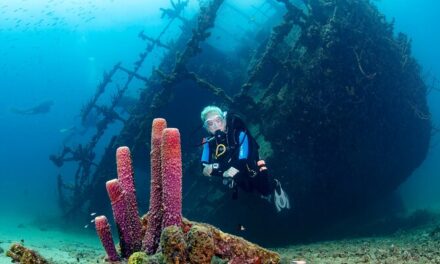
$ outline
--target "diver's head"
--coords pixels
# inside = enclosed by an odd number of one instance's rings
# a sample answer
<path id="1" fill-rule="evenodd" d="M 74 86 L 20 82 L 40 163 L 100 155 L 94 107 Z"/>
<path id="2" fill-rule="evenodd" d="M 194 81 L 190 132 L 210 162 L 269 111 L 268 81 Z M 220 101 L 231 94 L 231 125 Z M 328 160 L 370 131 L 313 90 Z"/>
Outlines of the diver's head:
<path id="1" fill-rule="evenodd" d="M 207 106 L 202 110 L 201 115 L 201 119 L 203 123 L 204 128 L 211 134 L 214 135 L 217 130 L 219 130 L 223 132 L 225 132 L 226 128 L 226 112 L 223 112 L 219 107 L 215 106 Z"/>

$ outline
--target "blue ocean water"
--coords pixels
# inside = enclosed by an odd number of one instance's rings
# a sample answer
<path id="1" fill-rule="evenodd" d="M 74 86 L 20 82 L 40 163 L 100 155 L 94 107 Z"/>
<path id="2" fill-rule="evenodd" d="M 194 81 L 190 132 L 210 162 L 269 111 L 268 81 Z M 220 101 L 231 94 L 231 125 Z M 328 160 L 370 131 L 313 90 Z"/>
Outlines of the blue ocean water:
<path id="1" fill-rule="evenodd" d="M 36 221 L 58 216 L 59 212 L 57 201 L 56 177 L 60 172 L 47 157 L 61 150 L 66 130 L 78 124 L 79 109 L 93 94 L 103 72 L 109 70 L 118 61 L 131 66 L 146 44 L 136 37 L 141 30 L 150 35 L 158 35 L 165 23 L 158 8 L 170 6 L 168 0 L 147 1 L 133 0 L 128 1 L 116 0 L 85 1 L 75 0 L 54 1 L 50 0 L 29 0 L 13 1 L 1 0 L 0 5 L 0 204 L 0 218 L 23 217 Z M 438 12 L 440 4 L 437 0 L 384 0 L 375 2 L 390 21 L 395 17 L 395 30 L 405 32 L 412 40 L 413 53 L 422 66 L 428 82 L 440 77 L 440 34 Z M 435 133 L 427 159 L 399 189 L 406 206 L 411 210 L 428 208 L 440 211 L 440 177 L 440 135 Z M 11 109 L 27 109 L 46 100 L 51 100 L 55 103 L 49 113 L 28 116 L 15 114 Z M 440 126 L 440 91 L 432 89 L 428 99 L 434 125 Z M 263 1 L 239 0 L 231 2 L 244 9 L 249 8 L 250 3 L 257 5 Z M 144 71 L 149 74 L 152 66 L 160 60 L 160 53 L 145 64 Z M 189 7 L 184 15 L 190 18 L 198 7 L 197 1 L 190 1 Z M 217 44 L 227 50 L 229 45 L 220 38 Z M 133 96 L 137 96 L 137 88 L 130 89 Z M 173 28 L 168 38 L 173 39 Z"/>
<path id="2" fill-rule="evenodd" d="M 0 46 L 0 119 L 2 123 L 0 138 L 2 152 L 0 173 L 3 179 L 0 185 L 2 214 L 16 214 L 33 216 L 37 214 L 57 214 L 56 176 L 59 172 L 48 159 L 49 155 L 60 152 L 65 135 L 62 131 L 78 124 L 80 108 L 94 94 L 96 85 L 100 82 L 104 71 L 109 71 L 113 65 L 119 61 L 127 65 L 131 65 L 145 46 L 144 42 L 137 38 L 138 33 L 142 30 L 154 36 L 158 34 L 164 22 L 160 18 L 159 7 L 168 5 L 169 1 L 156 1 L 147 3 L 140 1 L 3 1 L 0 5 L 0 35 L 2 40 Z M 46 114 L 26 116 L 14 114 L 11 109 L 27 109 L 46 100 L 53 100 L 54 104 L 50 112 Z M 146 64 L 146 72 L 151 71 L 151 65 L 158 56 Z M 129 90 L 136 96 L 137 89 Z"/>
<path id="3" fill-rule="evenodd" d="M 433 81 L 440 76 L 440 41 L 440 29 L 436 26 L 440 21 L 437 12 L 440 8 L 440 2 L 433 0 L 413 1 L 384 0 L 376 2 L 381 11 L 386 15 L 389 21 L 394 17 L 396 31 L 404 32 L 411 38 L 413 53 L 421 65 L 426 76 L 428 84 L 432 84 Z M 440 136 L 437 132 L 432 139 L 430 151 L 425 161 L 401 187 L 400 192 L 408 209 L 413 210 L 423 208 L 429 208 L 440 211 L 440 197 L 439 193 L 440 185 L 440 150 L 439 146 Z M 428 101 L 434 126 L 438 127 L 440 123 L 440 94 L 437 83 L 437 91 L 433 90 L 428 96 Z"/>

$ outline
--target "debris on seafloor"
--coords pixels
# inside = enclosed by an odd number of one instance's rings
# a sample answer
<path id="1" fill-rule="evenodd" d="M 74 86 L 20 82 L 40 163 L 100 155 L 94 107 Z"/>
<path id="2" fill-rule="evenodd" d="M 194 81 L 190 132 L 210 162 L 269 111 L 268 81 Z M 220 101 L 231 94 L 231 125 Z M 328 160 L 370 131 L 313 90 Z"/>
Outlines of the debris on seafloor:
<path id="1" fill-rule="evenodd" d="M 11 258 L 12 258 L 12 262 L 18 262 L 22 264 L 49 264 L 49 262 L 35 251 L 29 249 L 18 243 L 16 243 L 11 246 L 11 248 L 7 251 L 6 255 Z"/>

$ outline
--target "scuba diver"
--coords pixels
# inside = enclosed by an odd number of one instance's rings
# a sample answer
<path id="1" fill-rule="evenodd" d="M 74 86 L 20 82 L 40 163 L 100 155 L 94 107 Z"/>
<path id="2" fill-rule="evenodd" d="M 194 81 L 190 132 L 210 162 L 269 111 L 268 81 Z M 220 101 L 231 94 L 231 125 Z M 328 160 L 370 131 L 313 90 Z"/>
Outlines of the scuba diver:
<path id="1" fill-rule="evenodd" d="M 29 115 L 44 114 L 50 112 L 51 108 L 54 103 L 52 100 L 46 100 L 48 101 L 44 101 L 35 106 L 25 109 L 21 109 L 13 108 L 12 107 L 11 112 L 18 114 L 25 115 Z"/>
<path id="2" fill-rule="evenodd" d="M 213 106 L 206 106 L 201 113 L 201 118 L 204 127 L 210 136 L 203 139 L 203 150 L 201 159 L 201 163 L 203 168 L 203 175 L 209 177 L 217 177 L 223 179 L 223 184 L 232 189 L 233 193 L 233 199 L 237 199 L 238 188 L 248 192 L 255 190 L 266 200 L 274 204 L 277 212 L 290 208 L 290 204 L 288 196 L 282 188 L 280 181 L 276 179 L 269 173 L 264 160 L 260 159 L 258 151 L 259 147 L 256 141 L 246 128 L 245 124 L 238 116 L 224 112 L 219 107 Z"/>

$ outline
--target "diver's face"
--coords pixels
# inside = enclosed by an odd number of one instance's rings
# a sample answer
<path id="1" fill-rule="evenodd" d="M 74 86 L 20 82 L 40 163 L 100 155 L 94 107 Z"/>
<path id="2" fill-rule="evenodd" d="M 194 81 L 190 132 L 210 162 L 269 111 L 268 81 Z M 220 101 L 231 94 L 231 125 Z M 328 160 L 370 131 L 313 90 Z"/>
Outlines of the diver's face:
<path id="1" fill-rule="evenodd" d="M 220 130 L 224 132 L 226 128 L 226 123 L 223 117 L 218 114 L 219 113 L 213 112 L 209 112 L 206 116 L 206 121 L 205 119 L 204 125 L 205 129 L 210 133 L 213 134 L 218 130 Z"/>

